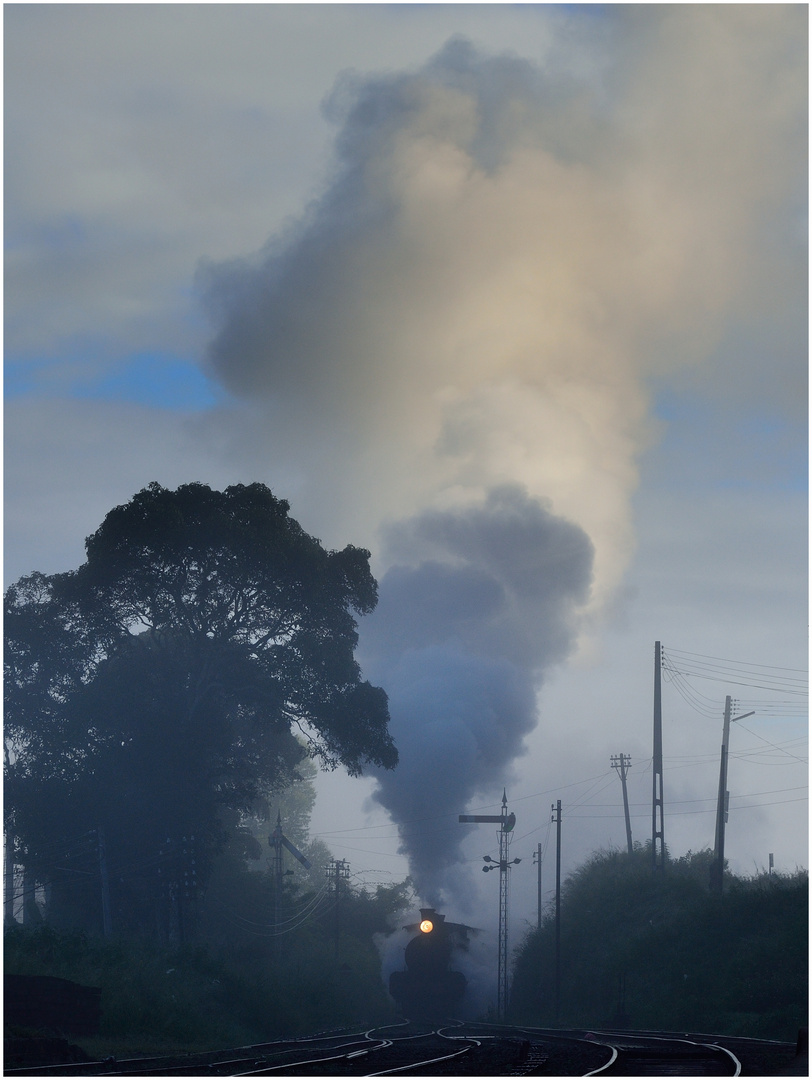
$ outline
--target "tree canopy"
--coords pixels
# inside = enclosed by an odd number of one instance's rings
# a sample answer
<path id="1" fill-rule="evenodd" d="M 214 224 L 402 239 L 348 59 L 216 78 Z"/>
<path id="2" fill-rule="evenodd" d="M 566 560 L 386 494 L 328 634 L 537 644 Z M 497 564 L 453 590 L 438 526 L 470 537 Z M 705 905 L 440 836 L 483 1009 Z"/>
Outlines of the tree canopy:
<path id="1" fill-rule="evenodd" d="M 632 852 L 597 851 L 562 884 L 560 920 L 560 1008 L 556 1017 L 556 925 L 554 912 L 549 910 L 541 928 L 530 931 L 516 953 L 510 1008 L 513 1019 L 523 1023 L 691 1031 L 706 1030 L 733 1035 L 793 1040 L 807 1015 L 808 971 L 808 877 L 805 871 L 791 875 L 759 874 L 749 880 L 726 872 L 723 896 L 708 887 L 714 852 L 707 850 L 669 858 L 666 873 L 652 872 L 650 846 L 638 846 Z"/>
<path id="2" fill-rule="evenodd" d="M 371 612 L 378 598 L 367 551 L 352 546 L 329 552 L 288 515 L 289 506 L 261 483 L 218 490 L 192 483 L 172 491 L 154 483 L 111 512 L 86 542 L 87 561 L 74 572 L 50 576 L 34 572 L 6 592 L 6 825 L 28 867 L 55 884 L 54 864 L 64 864 L 66 847 L 80 836 L 104 830 L 111 864 L 133 867 L 146 897 L 159 845 L 174 837 L 195 835 L 200 873 L 222 832 L 222 810 L 247 812 L 260 794 L 289 781 L 306 750 L 325 766 L 360 774 L 366 765 L 393 768 L 398 756 L 389 732 L 385 691 L 364 681 L 354 655 L 357 638 L 356 616 Z"/>

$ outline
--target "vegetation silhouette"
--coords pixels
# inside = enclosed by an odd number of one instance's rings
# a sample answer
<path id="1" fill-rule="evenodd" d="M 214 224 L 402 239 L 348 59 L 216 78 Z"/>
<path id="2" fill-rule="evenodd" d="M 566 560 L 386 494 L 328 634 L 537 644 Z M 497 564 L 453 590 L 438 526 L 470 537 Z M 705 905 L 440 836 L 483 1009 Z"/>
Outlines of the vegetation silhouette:
<path id="1" fill-rule="evenodd" d="M 709 876 L 713 853 L 706 850 L 668 859 L 664 872 L 652 872 L 650 845 L 636 845 L 634 852 L 599 851 L 567 878 L 562 887 L 561 918 L 561 1001 L 559 1021 L 562 1025 L 704 1032 L 792 1040 L 806 1023 L 808 987 L 808 876 L 805 870 L 787 875 L 761 873 L 749 879 L 726 873 L 723 896 L 709 890 Z M 555 916 L 551 911 L 517 949 L 510 1008 L 513 1020 L 545 1026 L 555 1024 Z"/>
<path id="2" fill-rule="evenodd" d="M 356 616 L 373 610 L 378 589 L 369 568 L 369 552 L 352 546 L 329 552 L 288 515 L 289 506 L 260 483 L 215 491 L 203 484 L 187 484 L 172 492 L 154 483 L 111 512 L 86 543 L 87 561 L 75 571 L 58 575 L 31 574 L 7 589 L 5 600 L 5 833 L 30 882 L 46 885 L 46 918 L 53 927 L 152 934 L 172 944 L 193 937 L 201 898 L 217 857 L 243 818 L 296 777 L 297 765 L 310 756 L 329 769 L 342 766 L 355 776 L 367 766 L 394 768 L 398 754 L 388 730 L 388 705 L 385 691 L 364 681 L 353 653 L 357 643 Z"/>

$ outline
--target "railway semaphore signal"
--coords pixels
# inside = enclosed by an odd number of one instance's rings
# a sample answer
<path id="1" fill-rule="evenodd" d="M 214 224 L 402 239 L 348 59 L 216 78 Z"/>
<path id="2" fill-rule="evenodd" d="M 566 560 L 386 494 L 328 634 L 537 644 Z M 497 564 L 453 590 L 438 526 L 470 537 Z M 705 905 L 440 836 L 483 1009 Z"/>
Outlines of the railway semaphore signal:
<path id="1" fill-rule="evenodd" d="M 500 1019 L 504 1019 L 508 997 L 508 926 L 509 870 L 511 866 L 520 863 L 522 859 L 509 860 L 509 847 L 516 821 L 515 813 L 508 814 L 507 807 L 506 791 L 503 789 L 502 813 L 498 815 L 459 815 L 459 823 L 488 823 L 499 824 L 499 860 L 494 860 L 488 855 L 482 857 L 486 865 L 481 868 L 485 872 L 494 869 L 500 869 L 498 952 L 497 1003 L 497 1012 Z"/>
<path id="2" fill-rule="evenodd" d="M 278 811 L 277 823 L 269 838 L 269 843 L 273 850 L 274 908 L 273 916 L 274 940 L 278 945 L 280 913 L 282 895 L 283 865 L 282 850 L 286 849 L 307 869 L 311 869 L 311 863 L 284 835 L 281 823 L 281 811 Z"/>

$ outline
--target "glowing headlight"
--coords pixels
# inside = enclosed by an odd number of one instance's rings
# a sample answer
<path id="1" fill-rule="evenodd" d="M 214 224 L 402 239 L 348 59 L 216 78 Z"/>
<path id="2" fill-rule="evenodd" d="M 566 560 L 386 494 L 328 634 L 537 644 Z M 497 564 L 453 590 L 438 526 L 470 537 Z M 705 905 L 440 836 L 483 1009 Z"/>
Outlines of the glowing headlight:
<path id="1" fill-rule="evenodd" d="M 430 933 L 434 929 L 433 924 L 431 920 L 426 919 L 420 922 L 419 928 L 421 932 L 426 934 Z"/>

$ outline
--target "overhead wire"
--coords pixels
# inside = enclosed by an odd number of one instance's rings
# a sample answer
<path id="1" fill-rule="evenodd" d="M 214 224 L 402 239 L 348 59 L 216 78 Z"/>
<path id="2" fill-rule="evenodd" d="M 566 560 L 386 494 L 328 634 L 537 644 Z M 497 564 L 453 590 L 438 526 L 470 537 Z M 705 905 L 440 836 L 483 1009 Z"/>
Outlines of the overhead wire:
<path id="1" fill-rule="evenodd" d="M 311 897 L 307 901 L 296 913 L 287 918 L 278 920 L 274 922 L 265 922 L 259 923 L 240 915 L 218 898 L 213 898 L 216 905 L 226 910 L 229 916 L 227 921 L 241 929 L 256 936 L 269 937 L 277 937 L 288 933 L 304 925 L 318 914 L 319 905 L 327 893 L 329 887 L 326 882 L 319 891 Z"/>
<path id="2" fill-rule="evenodd" d="M 754 707 L 777 716 L 803 715 L 802 703 L 808 700 L 808 674 L 800 669 L 773 666 L 725 659 L 670 648 L 661 650 L 661 663 L 664 676 L 695 711 L 705 716 L 717 715 L 718 709 L 711 710 L 712 700 L 689 684 L 689 679 L 699 679 L 782 694 L 784 698 L 780 700 L 749 699 L 741 703 L 745 708 Z"/>
<path id="3" fill-rule="evenodd" d="M 735 672 L 744 673 L 753 672 L 755 677 L 780 683 L 808 686 L 808 670 L 802 669 L 760 664 L 723 658 L 676 649 L 669 647 L 667 653 L 674 656 L 684 665 L 692 665 L 710 672 L 722 673 Z M 791 672 L 795 675 L 775 675 L 774 672 Z"/>

